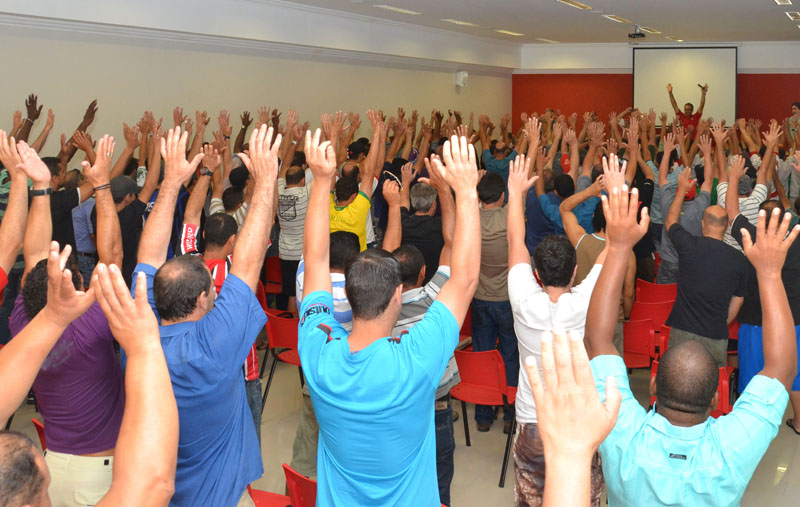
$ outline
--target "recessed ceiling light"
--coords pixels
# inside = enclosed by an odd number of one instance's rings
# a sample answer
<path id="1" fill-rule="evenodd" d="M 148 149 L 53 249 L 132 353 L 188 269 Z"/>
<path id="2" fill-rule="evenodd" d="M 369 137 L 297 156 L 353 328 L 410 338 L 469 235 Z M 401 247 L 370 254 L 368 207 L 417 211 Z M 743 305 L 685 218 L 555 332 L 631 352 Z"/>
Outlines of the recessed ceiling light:
<path id="1" fill-rule="evenodd" d="M 507 30 L 495 30 L 495 32 L 508 35 L 515 36 L 523 36 L 524 34 Z"/>
<path id="2" fill-rule="evenodd" d="M 422 13 L 411 10 L 392 6 L 383 4 L 374 5 L 374 7 L 383 9 L 402 14 L 414 15 L 418 15 Z"/>
<path id="3" fill-rule="evenodd" d="M 556 0 L 560 3 L 579 9 L 584 10 L 588 10 L 592 9 L 592 7 L 586 4 L 572 0 Z"/>
<path id="4" fill-rule="evenodd" d="M 661 34 L 662 32 L 656 29 L 651 27 L 647 27 L 643 26 L 644 27 L 640 27 L 641 31 L 652 34 Z"/>
<path id="5" fill-rule="evenodd" d="M 791 20 L 796 21 L 800 20 L 800 11 L 789 11 L 785 13 Z"/>
<path id="6" fill-rule="evenodd" d="M 684 40 L 679 38 L 675 36 L 666 36 L 666 38 L 672 40 L 676 42 L 683 42 Z"/>
<path id="7" fill-rule="evenodd" d="M 476 24 L 464 21 L 453 19 L 442 19 L 442 21 L 462 26 L 466 26 L 475 27 L 479 25 L 476 25 Z"/>
<path id="8" fill-rule="evenodd" d="M 604 18 L 620 23 L 632 23 L 632 21 L 622 17 L 615 15 L 603 15 Z"/>
<path id="9" fill-rule="evenodd" d="M 792 5 L 792 1 L 790 0 L 775 0 L 776 4 L 781 5 Z"/>
<path id="10" fill-rule="evenodd" d="M 536 38 L 536 40 L 547 43 L 556 44 L 560 42 L 558 41 L 557 41 L 545 38 Z"/>

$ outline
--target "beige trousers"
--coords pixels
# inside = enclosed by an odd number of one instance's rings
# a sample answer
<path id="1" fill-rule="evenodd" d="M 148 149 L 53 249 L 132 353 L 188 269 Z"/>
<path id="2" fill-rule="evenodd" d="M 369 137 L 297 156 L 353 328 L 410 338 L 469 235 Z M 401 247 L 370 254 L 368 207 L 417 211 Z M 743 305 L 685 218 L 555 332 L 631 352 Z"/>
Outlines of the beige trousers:
<path id="1" fill-rule="evenodd" d="M 84 507 L 96 505 L 99 501 L 108 491 L 112 483 L 113 456 L 89 457 L 54 452 L 47 450 L 45 457 L 51 476 L 51 481 L 48 491 L 53 507 Z"/>

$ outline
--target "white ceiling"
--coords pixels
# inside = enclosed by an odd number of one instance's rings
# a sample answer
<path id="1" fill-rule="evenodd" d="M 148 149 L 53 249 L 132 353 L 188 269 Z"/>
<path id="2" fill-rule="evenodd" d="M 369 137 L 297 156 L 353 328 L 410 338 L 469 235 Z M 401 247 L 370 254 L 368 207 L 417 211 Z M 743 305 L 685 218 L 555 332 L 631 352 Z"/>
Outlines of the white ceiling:
<path id="1" fill-rule="evenodd" d="M 543 38 L 565 43 L 589 43 L 628 42 L 627 34 L 633 31 L 633 24 L 616 23 L 601 16 L 605 14 L 621 16 L 643 26 L 649 26 L 661 31 L 661 35 L 648 34 L 644 42 L 673 42 L 665 37 L 672 36 L 688 42 L 781 41 L 800 40 L 800 22 L 791 20 L 784 12 L 800 10 L 800 0 L 792 0 L 795 5 L 781 6 L 773 0 L 580 0 L 592 7 L 591 11 L 577 9 L 551 0 L 287 0 L 291 3 L 304 4 L 344 12 L 521 43 L 542 43 L 536 38 Z M 420 15 L 402 14 L 374 7 L 377 3 L 417 11 Z M 474 23 L 477 27 L 461 26 L 442 21 L 449 18 Z M 522 37 L 497 33 L 498 28 L 524 34 Z"/>

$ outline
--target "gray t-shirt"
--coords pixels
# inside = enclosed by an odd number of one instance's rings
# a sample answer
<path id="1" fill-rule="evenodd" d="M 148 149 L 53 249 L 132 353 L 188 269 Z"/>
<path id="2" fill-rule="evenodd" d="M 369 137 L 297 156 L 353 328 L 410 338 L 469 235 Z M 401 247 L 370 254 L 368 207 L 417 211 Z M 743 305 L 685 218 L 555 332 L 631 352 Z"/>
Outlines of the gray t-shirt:
<path id="1" fill-rule="evenodd" d="M 277 215 L 280 227 L 279 246 L 279 257 L 284 260 L 299 261 L 302 255 L 304 227 L 305 218 L 307 210 L 309 193 L 309 186 L 287 188 L 285 178 L 278 178 L 278 208 Z"/>
<path id="2" fill-rule="evenodd" d="M 402 330 L 410 329 L 415 324 L 423 319 L 426 313 L 435 300 L 440 290 L 449 279 L 450 275 L 450 266 L 440 266 L 430 281 L 425 286 L 405 291 L 402 295 L 402 304 L 401 311 L 396 324 L 392 331 L 392 336 L 398 336 Z M 438 399 L 448 394 L 453 386 L 461 382 L 454 356 L 451 356 L 434 398 Z"/>
<path id="3" fill-rule="evenodd" d="M 692 201 L 684 202 L 679 220 L 680 225 L 694 236 L 702 236 L 702 216 L 705 210 L 710 204 L 710 193 L 701 190 Z M 674 264 L 678 264 L 678 255 L 677 251 L 669 238 L 666 227 L 662 229 L 661 250 L 660 254 L 662 261 L 670 262 Z M 660 187 L 661 210 L 665 222 L 670 208 L 674 200 L 676 191 L 676 186 L 668 183 Z"/>

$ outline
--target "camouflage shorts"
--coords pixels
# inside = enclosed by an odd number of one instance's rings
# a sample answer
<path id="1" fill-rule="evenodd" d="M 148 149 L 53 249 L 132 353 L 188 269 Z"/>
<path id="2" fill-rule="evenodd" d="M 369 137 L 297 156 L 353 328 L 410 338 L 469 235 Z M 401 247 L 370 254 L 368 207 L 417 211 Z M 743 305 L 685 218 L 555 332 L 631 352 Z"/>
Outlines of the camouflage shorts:
<path id="1" fill-rule="evenodd" d="M 520 424 L 513 451 L 515 466 L 515 506 L 520 507 L 539 507 L 543 505 L 545 481 L 545 460 L 542 441 L 536 423 Z M 590 498 L 592 507 L 599 507 L 602 493 L 605 487 L 599 454 L 595 453 L 591 467 L 591 489 Z"/>

